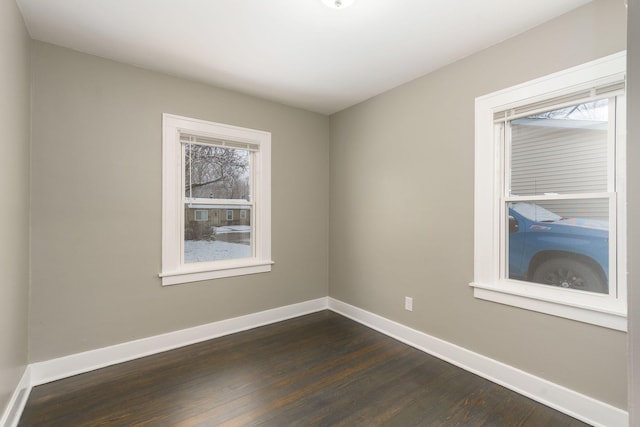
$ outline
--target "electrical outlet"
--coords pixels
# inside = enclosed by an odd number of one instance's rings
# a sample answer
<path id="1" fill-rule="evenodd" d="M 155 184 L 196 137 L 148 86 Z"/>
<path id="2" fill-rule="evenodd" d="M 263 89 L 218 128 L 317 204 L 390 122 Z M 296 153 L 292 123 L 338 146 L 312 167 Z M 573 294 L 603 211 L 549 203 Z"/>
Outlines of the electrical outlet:
<path id="1" fill-rule="evenodd" d="M 405 310 L 409 311 L 413 311 L 413 298 L 411 297 L 406 296 L 405 299 Z"/>

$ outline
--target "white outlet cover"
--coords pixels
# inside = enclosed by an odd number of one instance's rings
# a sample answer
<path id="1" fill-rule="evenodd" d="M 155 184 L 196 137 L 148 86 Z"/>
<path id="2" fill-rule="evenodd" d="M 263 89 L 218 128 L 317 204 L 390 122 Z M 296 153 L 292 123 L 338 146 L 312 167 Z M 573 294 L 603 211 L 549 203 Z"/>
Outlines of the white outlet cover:
<path id="1" fill-rule="evenodd" d="M 405 310 L 412 311 L 413 307 L 413 301 L 412 297 L 405 297 Z"/>

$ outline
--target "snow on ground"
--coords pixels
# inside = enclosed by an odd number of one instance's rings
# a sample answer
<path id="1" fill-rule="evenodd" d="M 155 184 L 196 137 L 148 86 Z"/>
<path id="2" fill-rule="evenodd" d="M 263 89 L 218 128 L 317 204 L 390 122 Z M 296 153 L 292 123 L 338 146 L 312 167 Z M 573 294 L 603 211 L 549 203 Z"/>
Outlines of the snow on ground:
<path id="1" fill-rule="evenodd" d="M 247 233 L 251 231 L 251 226 L 249 225 L 237 225 L 233 226 L 227 226 L 213 227 L 214 233 L 215 234 L 238 233 L 243 232 L 247 232 Z"/>
<path id="2" fill-rule="evenodd" d="M 185 240 L 184 245 L 184 263 L 197 262 L 202 262 L 252 257 L 250 245 L 226 242 L 222 241 L 209 241 L 203 240 L 199 241 Z"/>

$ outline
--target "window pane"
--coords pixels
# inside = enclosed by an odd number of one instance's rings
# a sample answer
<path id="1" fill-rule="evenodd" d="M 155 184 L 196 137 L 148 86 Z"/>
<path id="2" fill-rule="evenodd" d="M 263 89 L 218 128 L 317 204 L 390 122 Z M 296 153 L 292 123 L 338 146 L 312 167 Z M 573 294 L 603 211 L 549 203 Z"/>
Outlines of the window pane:
<path id="1" fill-rule="evenodd" d="M 548 285 L 600 293 L 608 293 L 609 236 L 608 199 L 582 199 L 580 200 L 554 200 L 530 202 L 507 203 L 507 228 L 508 242 L 507 261 L 509 278 Z"/>
<path id="2" fill-rule="evenodd" d="M 547 193 L 567 194 L 572 193 L 590 193 L 607 191 L 607 168 L 608 116 L 608 99 L 604 99 L 533 115 L 511 121 L 511 169 L 510 194 L 515 195 L 541 195 Z"/>
<path id="3" fill-rule="evenodd" d="M 185 209 L 184 256 L 184 263 L 207 262 L 252 257 L 252 243 L 251 206 L 232 206 L 190 205 L 186 204 Z M 239 215 L 241 211 L 247 212 L 244 216 Z M 205 215 L 208 220 L 201 220 Z M 203 216 L 202 211 L 208 212 Z"/>
<path id="4" fill-rule="evenodd" d="M 247 150 L 219 147 L 209 145 L 187 144 L 184 151 L 185 179 L 185 198 L 206 198 L 250 200 L 250 152 Z"/>
<path id="5" fill-rule="evenodd" d="M 197 221 L 208 221 L 208 210 L 204 209 L 205 210 L 194 210 L 194 220 Z"/>

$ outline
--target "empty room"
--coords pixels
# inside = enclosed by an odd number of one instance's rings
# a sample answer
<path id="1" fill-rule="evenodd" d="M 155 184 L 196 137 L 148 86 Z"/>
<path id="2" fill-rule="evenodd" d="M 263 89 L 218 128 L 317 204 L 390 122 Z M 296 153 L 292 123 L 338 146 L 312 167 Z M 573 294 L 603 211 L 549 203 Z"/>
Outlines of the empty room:
<path id="1" fill-rule="evenodd" d="M 640 293 L 637 289 L 640 197 L 640 0 L 206 0 L 0 0 L 0 129 L 0 336 L 0 426 L 285 426 L 640 426 Z"/>

